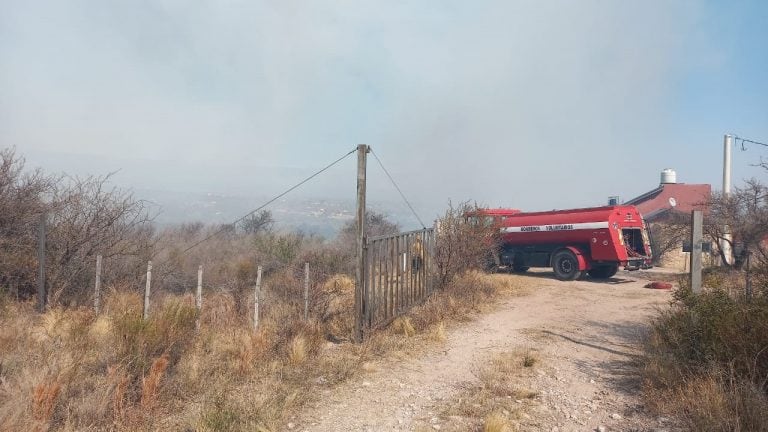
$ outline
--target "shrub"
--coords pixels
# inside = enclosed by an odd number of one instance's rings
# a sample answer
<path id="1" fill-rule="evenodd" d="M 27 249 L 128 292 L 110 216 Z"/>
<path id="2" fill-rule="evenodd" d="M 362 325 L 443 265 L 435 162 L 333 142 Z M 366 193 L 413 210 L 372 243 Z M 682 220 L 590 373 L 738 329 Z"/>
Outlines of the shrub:
<path id="1" fill-rule="evenodd" d="M 668 411 L 677 416 L 692 430 L 768 430 L 768 418 L 764 414 L 768 409 L 768 299 L 760 297 L 749 303 L 735 299 L 722 289 L 711 289 L 695 296 L 688 287 L 684 286 L 675 293 L 672 308 L 664 311 L 655 319 L 646 345 L 645 368 L 646 387 L 652 403 L 661 411 Z"/>
<path id="2" fill-rule="evenodd" d="M 436 235 L 435 260 L 437 271 L 438 283 L 440 287 L 445 287 L 456 277 L 470 270 L 486 268 L 490 260 L 494 259 L 493 255 L 497 253 L 498 239 L 492 227 L 477 223 L 473 224 L 467 222 L 467 215 L 478 211 L 477 205 L 472 206 L 465 202 L 455 207 L 449 203 L 449 208 L 439 220 Z"/>

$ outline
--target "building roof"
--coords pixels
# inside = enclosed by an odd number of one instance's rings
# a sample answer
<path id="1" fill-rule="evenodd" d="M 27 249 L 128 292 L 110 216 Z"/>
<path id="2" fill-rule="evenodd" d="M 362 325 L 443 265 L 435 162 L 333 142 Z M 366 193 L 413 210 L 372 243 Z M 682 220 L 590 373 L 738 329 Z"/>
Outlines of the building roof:
<path id="1" fill-rule="evenodd" d="M 636 206 L 640 212 L 648 220 L 662 216 L 670 210 L 682 212 L 689 212 L 695 209 L 706 210 L 707 204 L 711 195 L 711 185 L 707 184 L 695 184 L 669 183 L 667 184 L 662 184 L 658 187 L 626 202 L 624 204 Z"/>

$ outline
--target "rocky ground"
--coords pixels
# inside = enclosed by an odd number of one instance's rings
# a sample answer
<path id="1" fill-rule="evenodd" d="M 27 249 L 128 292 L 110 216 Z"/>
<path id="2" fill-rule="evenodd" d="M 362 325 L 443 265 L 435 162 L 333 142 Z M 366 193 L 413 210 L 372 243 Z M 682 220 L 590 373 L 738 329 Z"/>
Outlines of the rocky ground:
<path id="1" fill-rule="evenodd" d="M 324 389 L 317 402 L 287 424 L 284 430 L 307 431 L 402 431 L 441 430 L 454 431 L 479 430 L 484 420 L 472 414 L 473 410 L 483 414 L 486 403 L 501 407 L 499 413 L 513 430 L 550 431 L 671 431 L 676 429 L 669 419 L 655 417 L 645 410 L 640 394 L 637 357 L 648 320 L 657 308 L 666 306 L 671 297 L 669 291 L 647 289 L 642 274 L 621 272 L 608 281 L 557 282 L 548 272 L 533 272 L 522 279 L 529 288 L 528 296 L 508 298 L 493 312 L 479 316 L 474 321 L 449 328 L 447 342 L 430 347 L 425 354 L 409 359 L 384 359 L 374 364 L 360 377 L 337 387 Z M 522 352 L 535 353 L 535 365 L 504 373 L 514 375 L 514 385 L 520 390 L 505 396 L 494 395 L 493 400 L 476 397 L 487 384 L 483 382 L 484 370 L 499 355 Z"/>

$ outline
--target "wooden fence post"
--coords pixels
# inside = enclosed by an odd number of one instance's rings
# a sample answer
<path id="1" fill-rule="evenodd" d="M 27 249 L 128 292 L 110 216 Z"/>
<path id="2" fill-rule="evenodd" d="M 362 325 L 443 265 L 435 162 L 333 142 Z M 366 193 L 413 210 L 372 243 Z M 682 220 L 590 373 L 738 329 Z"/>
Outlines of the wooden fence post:
<path id="1" fill-rule="evenodd" d="M 200 331 L 200 321 L 202 306 L 202 286 L 203 270 L 203 266 L 199 265 L 198 269 L 198 273 L 196 295 L 195 303 L 197 311 L 196 330 Z"/>
<path id="2" fill-rule="evenodd" d="M 360 144 L 357 148 L 358 155 L 357 176 L 356 227 L 356 272 L 354 298 L 354 313 L 355 319 L 354 323 L 353 338 L 354 342 L 359 343 L 363 342 L 363 322 L 364 306 L 363 302 L 364 290 L 364 280 L 366 221 L 366 178 L 368 145 Z"/>
<path id="3" fill-rule="evenodd" d="M 98 254 L 96 258 L 96 271 L 95 280 L 94 303 L 94 310 L 97 315 L 100 311 L 100 298 L 101 282 L 102 260 L 102 255 Z"/>
<path id="4" fill-rule="evenodd" d="M 697 294 L 701 292 L 702 288 L 702 263 L 701 259 L 703 231 L 703 211 L 693 210 L 691 219 L 692 223 L 691 232 L 690 272 L 690 285 L 693 292 Z"/>
<path id="5" fill-rule="evenodd" d="M 304 293 L 304 321 L 308 320 L 309 293 L 309 264 L 308 261 L 305 265 Z"/>
<path id="6" fill-rule="evenodd" d="M 144 304 L 143 317 L 145 320 L 149 318 L 150 306 L 150 292 L 151 282 L 152 262 L 148 260 L 146 279 L 146 283 L 144 299 Z"/>
<path id="7" fill-rule="evenodd" d="M 259 320 L 260 295 L 261 288 L 262 270 L 262 266 L 257 266 L 257 275 L 254 296 L 254 309 L 253 320 L 254 330 L 258 330 Z"/>

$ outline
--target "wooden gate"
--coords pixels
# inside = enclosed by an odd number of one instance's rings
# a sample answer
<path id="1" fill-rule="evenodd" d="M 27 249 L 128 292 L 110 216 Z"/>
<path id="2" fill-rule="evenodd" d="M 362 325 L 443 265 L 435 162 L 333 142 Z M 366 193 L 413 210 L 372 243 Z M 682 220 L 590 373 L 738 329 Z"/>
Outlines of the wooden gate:
<path id="1" fill-rule="evenodd" d="M 393 235 L 368 238 L 365 247 L 362 317 L 363 326 L 368 330 L 385 326 L 398 316 L 406 312 L 414 306 L 422 303 L 433 291 L 432 265 L 435 238 L 433 229 L 424 229 Z"/>

